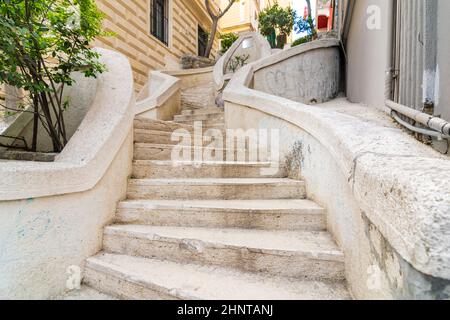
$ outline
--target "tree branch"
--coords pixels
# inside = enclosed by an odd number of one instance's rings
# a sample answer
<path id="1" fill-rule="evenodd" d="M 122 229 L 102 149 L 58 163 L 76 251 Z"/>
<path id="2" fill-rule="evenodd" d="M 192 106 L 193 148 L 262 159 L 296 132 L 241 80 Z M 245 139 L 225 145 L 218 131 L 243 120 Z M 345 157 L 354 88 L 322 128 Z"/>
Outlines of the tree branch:
<path id="1" fill-rule="evenodd" d="M 210 0 L 205 0 L 205 4 L 207 11 L 211 18 L 213 18 L 213 19 L 217 17 L 215 15 L 211 8 Z"/>
<path id="2" fill-rule="evenodd" d="M 24 149 L 29 152 L 29 148 L 27 143 L 24 137 L 16 137 L 5 135 L 1 135 L 0 133 L 0 137 L 2 137 L 8 139 L 23 141 L 24 147 L 20 147 L 12 145 L 6 145 L 0 142 L 0 147 L 2 147 L 14 149 Z"/>
<path id="3" fill-rule="evenodd" d="M 236 0 L 229 0 L 229 3 L 225 9 L 220 13 L 218 17 L 219 19 L 223 17 L 231 8 L 235 1 Z"/>

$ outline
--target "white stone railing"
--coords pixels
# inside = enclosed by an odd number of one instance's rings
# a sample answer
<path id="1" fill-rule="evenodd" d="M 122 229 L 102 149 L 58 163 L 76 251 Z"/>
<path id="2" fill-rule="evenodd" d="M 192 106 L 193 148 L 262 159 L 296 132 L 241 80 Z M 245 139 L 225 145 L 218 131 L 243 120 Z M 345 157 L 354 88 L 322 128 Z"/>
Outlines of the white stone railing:
<path id="1" fill-rule="evenodd" d="M 60 294 L 65 290 L 70 268 L 75 273 L 83 267 L 84 260 L 101 249 L 102 228 L 113 219 L 118 201 L 126 197 L 127 179 L 131 174 L 131 168 L 133 148 L 133 120 L 135 116 L 135 103 L 132 71 L 129 62 L 123 55 L 100 48 L 101 60 L 107 67 L 107 72 L 98 76 L 94 97 L 85 117 L 65 148 L 56 158 L 54 162 L 48 163 L 17 161 L 1 161 L 0 169 L 0 296 L 7 298 L 44 299 Z M 87 83 L 91 85 L 91 80 L 79 80 L 73 88 L 72 97 L 83 100 Z"/>
<path id="2" fill-rule="evenodd" d="M 149 74 L 149 78 L 148 82 L 137 97 L 136 110 L 136 115 L 153 119 L 170 120 L 173 115 L 177 113 L 180 103 L 179 99 L 181 86 L 179 79 L 168 74 L 158 71 L 151 71 Z"/>
<path id="3" fill-rule="evenodd" d="M 448 227 L 450 223 L 450 161 L 394 127 L 365 120 L 358 117 L 305 104 L 251 88 L 256 73 L 262 66 L 279 65 L 287 58 L 291 59 L 330 44 L 322 40 L 285 51 L 247 66 L 237 72 L 224 91 L 226 128 L 255 129 L 280 129 L 282 155 L 296 159 L 301 164 L 300 174 L 307 183 L 309 197 L 320 203 L 328 209 L 329 228 L 346 254 L 347 281 L 356 298 L 410 298 L 415 295 L 414 290 L 418 290 L 420 294 L 433 296 L 429 278 L 450 280 L 450 235 Z M 372 288 L 368 285 L 375 277 L 376 287 Z M 411 287 L 413 281 L 417 286 Z"/>
<path id="4" fill-rule="evenodd" d="M 271 55 L 272 51 L 269 43 L 259 32 L 248 32 L 241 35 L 218 61 L 214 67 L 213 75 L 216 88 L 217 91 L 221 91 L 224 87 L 227 81 L 230 80 L 233 74 L 231 71 L 227 70 L 230 60 L 237 55 L 249 54 L 249 63 L 253 62 Z"/>
<path id="5" fill-rule="evenodd" d="M 102 55 L 101 61 L 107 65 L 108 72 L 99 76 L 97 83 L 97 89 L 94 100 L 81 124 L 64 149 L 56 158 L 54 163 L 28 163 L 9 161 L 3 162 L 0 168 L 0 201 L 34 198 L 86 191 L 95 186 L 108 168 L 130 131 L 134 117 L 135 100 L 133 94 L 133 80 L 131 70 L 126 58 L 116 53 L 98 48 Z"/>

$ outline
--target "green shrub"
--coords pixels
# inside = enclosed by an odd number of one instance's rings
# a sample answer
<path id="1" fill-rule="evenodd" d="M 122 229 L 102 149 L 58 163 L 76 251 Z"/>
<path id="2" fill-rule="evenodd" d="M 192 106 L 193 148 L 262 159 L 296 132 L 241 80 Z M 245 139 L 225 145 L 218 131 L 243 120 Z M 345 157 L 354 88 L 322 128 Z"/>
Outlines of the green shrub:
<path id="1" fill-rule="evenodd" d="M 291 7 L 283 8 L 279 6 L 277 2 L 272 6 L 267 8 L 260 13 L 258 19 L 259 23 L 259 27 L 260 33 L 264 36 L 268 37 L 272 47 L 282 48 L 285 43 L 285 39 L 292 33 L 296 18 L 296 13 Z M 279 40 L 275 44 L 275 39 Z M 278 35 L 276 35 L 276 31 L 278 31 Z"/>
<path id="2" fill-rule="evenodd" d="M 238 40 L 239 36 L 235 33 L 225 33 L 227 34 L 223 34 L 220 36 L 221 42 L 221 52 L 224 53 L 232 46 L 234 42 Z"/>
<path id="3" fill-rule="evenodd" d="M 292 47 L 293 47 L 309 42 L 313 41 L 312 40 L 311 36 L 305 36 L 296 40 L 292 43 Z"/>
<path id="4" fill-rule="evenodd" d="M 33 111 L 26 111 L 34 113 L 32 151 L 36 151 L 38 123 L 41 123 L 43 129 L 51 139 L 55 153 L 61 151 L 68 142 L 64 120 L 64 113 L 69 105 L 69 101 L 63 98 L 64 88 L 73 84 L 72 72 L 77 71 L 83 72 L 86 77 L 94 77 L 105 70 L 105 66 L 98 62 L 99 54 L 91 48 L 90 43 L 98 36 L 107 35 L 102 30 L 102 14 L 98 9 L 94 0 L 1 0 L 0 5 L 0 83 L 7 84 L 23 90 L 27 93 L 23 106 L 33 106 Z"/>

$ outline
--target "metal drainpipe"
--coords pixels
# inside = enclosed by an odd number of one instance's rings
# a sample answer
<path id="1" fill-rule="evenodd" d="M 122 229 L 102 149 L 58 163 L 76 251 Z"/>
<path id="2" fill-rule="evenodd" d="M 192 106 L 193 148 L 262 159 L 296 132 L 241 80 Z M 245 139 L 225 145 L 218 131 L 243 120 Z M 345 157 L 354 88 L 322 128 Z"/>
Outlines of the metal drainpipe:
<path id="1" fill-rule="evenodd" d="M 427 114 L 397 103 L 391 100 L 393 96 L 392 86 L 386 85 L 386 105 L 391 111 L 391 115 L 398 123 L 412 131 L 431 136 L 436 137 L 441 141 L 443 138 L 450 139 L 450 123 L 440 118 Z M 424 40 L 428 45 L 425 52 L 430 52 L 432 57 L 425 58 L 424 73 L 426 73 L 427 65 L 432 74 L 433 67 L 436 71 L 436 57 L 433 58 L 433 54 L 436 53 L 437 44 L 436 39 L 433 35 L 437 35 L 436 30 L 430 26 L 424 36 Z M 392 59 L 393 71 L 395 72 L 396 47 L 398 46 L 398 42 L 396 40 L 396 34 L 397 16 L 394 16 L 392 31 L 393 46 L 392 49 Z M 414 126 L 401 119 L 398 114 L 405 116 L 431 129 L 429 130 Z M 424 88 L 424 100 L 425 106 L 432 101 L 434 107 L 434 92 L 425 92 L 427 88 Z M 436 12 L 436 4 L 435 0 L 427 0 L 428 8 L 425 12 L 429 13 Z M 427 81 L 432 81 L 434 90 L 434 78 L 431 78 Z M 393 1 L 393 5 L 396 6 L 398 0 Z M 428 80 L 425 79 L 426 75 L 424 74 L 424 82 Z M 396 8 L 395 14 L 399 7 L 393 7 Z M 428 99 L 432 96 L 432 100 Z"/>
<path id="2" fill-rule="evenodd" d="M 436 117 L 430 115 L 405 106 L 401 105 L 390 100 L 386 100 L 386 106 L 392 110 L 409 118 L 414 120 L 419 123 L 429 128 L 442 135 L 442 138 L 450 138 L 450 123 L 440 118 Z M 413 128 L 411 130 L 421 133 L 419 130 L 423 130 L 423 128 L 419 128 L 411 126 Z"/>
<path id="3" fill-rule="evenodd" d="M 425 8 L 424 17 L 425 21 L 424 28 L 424 37 L 423 41 L 424 45 L 424 59 L 423 66 L 424 64 L 423 77 L 423 111 L 429 114 L 433 114 L 436 100 L 435 84 L 436 80 L 437 60 L 437 25 L 438 7 L 437 0 L 425 0 Z"/>

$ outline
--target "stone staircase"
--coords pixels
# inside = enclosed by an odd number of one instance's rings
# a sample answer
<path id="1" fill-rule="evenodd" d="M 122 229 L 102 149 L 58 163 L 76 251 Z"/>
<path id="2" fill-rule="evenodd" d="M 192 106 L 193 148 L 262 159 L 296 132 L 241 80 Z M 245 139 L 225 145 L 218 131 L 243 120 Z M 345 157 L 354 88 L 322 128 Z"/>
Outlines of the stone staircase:
<path id="1" fill-rule="evenodd" d="M 224 110 L 219 108 L 184 109 L 181 115 L 175 116 L 174 122 L 152 121 L 139 118 L 135 120 L 135 146 L 133 176 L 129 183 L 127 200 L 118 205 L 115 224 L 105 228 L 103 251 L 85 262 L 84 286 L 121 299 L 322 299 L 349 299 L 350 295 L 346 289 L 343 254 L 326 230 L 326 211 L 313 202 L 306 200 L 305 182 L 287 179 L 282 171 L 270 177 L 260 177 L 260 169 L 270 164 L 262 162 L 244 163 L 213 162 L 198 164 L 182 164 L 174 166 L 171 160 L 171 153 L 175 143 L 171 139 L 172 130 L 183 129 L 193 133 L 193 121 L 203 121 L 204 127 L 224 129 Z"/>

